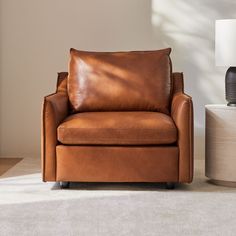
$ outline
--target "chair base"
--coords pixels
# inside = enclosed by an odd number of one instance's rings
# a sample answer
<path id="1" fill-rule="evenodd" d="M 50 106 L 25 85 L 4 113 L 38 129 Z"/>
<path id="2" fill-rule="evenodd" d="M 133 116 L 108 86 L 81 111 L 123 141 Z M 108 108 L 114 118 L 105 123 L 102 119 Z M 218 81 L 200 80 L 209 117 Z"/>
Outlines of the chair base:
<path id="1" fill-rule="evenodd" d="M 60 188 L 63 189 L 68 189 L 70 185 L 70 182 L 60 181 L 59 184 L 60 184 Z M 169 190 L 174 189 L 175 189 L 175 183 L 173 182 L 166 182 L 166 189 L 171 189 Z"/>
<path id="2" fill-rule="evenodd" d="M 179 177 L 178 174 L 179 169 L 178 148 L 177 146 L 132 146 L 71 146 L 60 145 L 56 146 L 57 156 L 56 162 L 57 164 L 56 171 L 57 175 L 56 178 L 60 181 L 83 182 L 178 182 Z"/>
<path id="3" fill-rule="evenodd" d="M 67 182 L 61 181 L 59 182 L 60 186 L 61 189 L 65 189 L 69 188 L 70 182 Z"/>
<path id="4" fill-rule="evenodd" d="M 166 185 L 166 189 L 175 189 L 175 183 L 173 182 L 167 182 Z"/>

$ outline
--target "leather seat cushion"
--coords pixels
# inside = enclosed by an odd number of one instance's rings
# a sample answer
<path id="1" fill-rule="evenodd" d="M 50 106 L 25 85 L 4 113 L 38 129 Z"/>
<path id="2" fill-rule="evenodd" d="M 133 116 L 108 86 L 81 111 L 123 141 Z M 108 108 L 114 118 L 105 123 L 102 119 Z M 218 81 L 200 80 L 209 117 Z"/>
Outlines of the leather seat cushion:
<path id="1" fill-rule="evenodd" d="M 162 112 L 168 114 L 172 88 L 172 82 L 171 61 L 169 55 L 172 49 L 168 48 L 166 49 L 151 51 L 116 52 L 88 52 L 71 49 L 71 56 L 69 65 L 68 86 L 68 94 L 74 112 L 103 111 L 153 111 Z"/>
<path id="2" fill-rule="evenodd" d="M 85 145 L 83 144 L 92 145 L 142 145 L 153 144 L 157 145 L 162 144 L 170 144 L 176 142 L 177 138 L 177 129 L 171 117 L 162 113 L 154 112 L 85 112 L 75 114 L 68 117 L 61 123 L 57 129 L 58 139 L 62 144 L 75 145 Z"/>

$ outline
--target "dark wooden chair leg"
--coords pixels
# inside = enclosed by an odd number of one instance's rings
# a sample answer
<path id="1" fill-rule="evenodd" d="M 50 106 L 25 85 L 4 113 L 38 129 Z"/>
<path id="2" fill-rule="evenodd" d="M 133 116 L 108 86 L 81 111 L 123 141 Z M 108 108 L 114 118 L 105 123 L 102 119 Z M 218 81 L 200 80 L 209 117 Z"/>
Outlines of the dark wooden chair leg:
<path id="1" fill-rule="evenodd" d="M 175 187 L 175 183 L 173 182 L 167 182 L 166 185 L 166 189 L 174 189 Z"/>
<path id="2" fill-rule="evenodd" d="M 60 185 L 61 189 L 65 189 L 69 188 L 70 183 L 68 182 L 60 181 Z"/>

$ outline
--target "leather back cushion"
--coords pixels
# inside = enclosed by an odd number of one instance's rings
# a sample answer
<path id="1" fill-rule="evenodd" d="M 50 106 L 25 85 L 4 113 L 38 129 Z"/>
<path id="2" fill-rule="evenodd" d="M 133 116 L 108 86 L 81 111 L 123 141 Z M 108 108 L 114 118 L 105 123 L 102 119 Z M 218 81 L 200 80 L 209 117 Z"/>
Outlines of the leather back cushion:
<path id="1" fill-rule="evenodd" d="M 69 65 L 68 86 L 68 92 L 70 101 L 74 112 L 93 111 L 157 111 L 169 114 L 169 104 L 172 85 L 171 74 L 172 76 L 170 56 L 171 48 L 166 49 L 151 51 L 114 52 L 89 52 L 72 49 L 70 51 L 71 56 Z"/>

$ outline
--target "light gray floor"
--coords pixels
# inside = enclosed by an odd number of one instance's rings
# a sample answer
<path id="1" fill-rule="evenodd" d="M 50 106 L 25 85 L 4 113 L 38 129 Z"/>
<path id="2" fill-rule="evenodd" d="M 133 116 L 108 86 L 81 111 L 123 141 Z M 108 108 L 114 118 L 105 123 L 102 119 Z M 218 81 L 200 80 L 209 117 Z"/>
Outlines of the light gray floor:
<path id="1" fill-rule="evenodd" d="M 208 182 L 204 175 L 204 162 L 200 161 L 195 161 L 195 179 L 191 185 L 180 185 L 174 190 L 165 190 L 164 186 L 151 184 L 73 184 L 71 190 L 60 190 L 56 183 L 41 183 L 40 160 L 30 158 L 26 158 L 0 177 L 0 236 L 49 235 L 59 235 L 113 236 L 125 235 L 129 236 L 162 235 L 215 235 L 236 235 L 236 189 L 217 186 Z"/>

